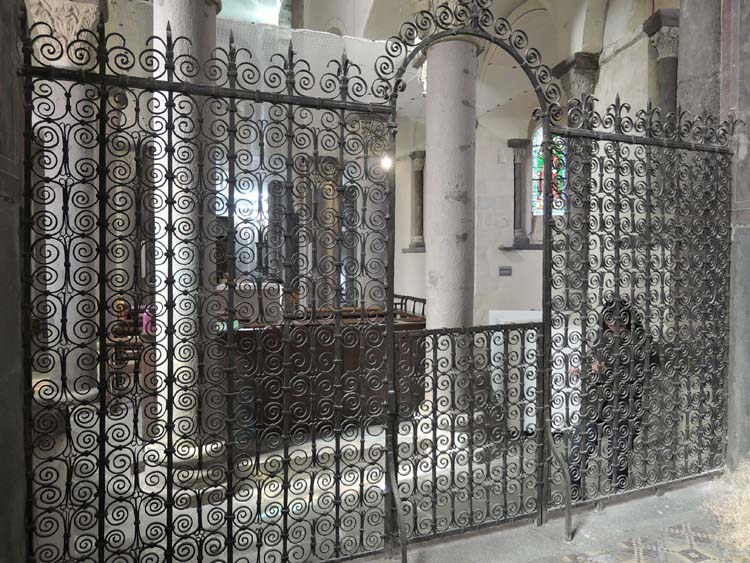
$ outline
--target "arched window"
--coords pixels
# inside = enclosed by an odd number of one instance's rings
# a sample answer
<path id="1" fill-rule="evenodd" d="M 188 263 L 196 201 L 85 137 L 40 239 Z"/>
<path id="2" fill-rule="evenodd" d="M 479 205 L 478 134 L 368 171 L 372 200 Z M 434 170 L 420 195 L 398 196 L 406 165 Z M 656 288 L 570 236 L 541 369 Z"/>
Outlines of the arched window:
<path id="1" fill-rule="evenodd" d="M 544 166 L 543 129 L 540 127 L 535 130 L 532 141 L 532 215 L 541 217 L 544 213 Z M 567 174 L 563 150 L 556 144 L 552 151 L 552 171 L 553 215 L 561 215 L 565 213 L 566 203 L 566 196 L 565 189 Z"/>

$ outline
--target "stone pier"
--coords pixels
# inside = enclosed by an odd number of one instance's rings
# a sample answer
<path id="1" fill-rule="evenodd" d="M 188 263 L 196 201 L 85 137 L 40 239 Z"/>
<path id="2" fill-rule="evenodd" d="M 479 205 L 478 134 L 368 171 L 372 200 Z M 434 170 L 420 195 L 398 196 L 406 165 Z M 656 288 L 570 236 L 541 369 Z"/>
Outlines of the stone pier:
<path id="1" fill-rule="evenodd" d="M 644 22 L 643 27 L 644 32 L 649 36 L 651 44 L 655 49 L 657 54 L 657 80 L 659 95 L 658 103 L 663 115 L 675 112 L 677 99 L 678 61 L 679 35 L 679 9 L 663 9 L 657 11 Z"/>
<path id="2" fill-rule="evenodd" d="M 679 59 L 677 81 L 677 99 L 681 108 L 694 114 L 700 114 L 704 111 L 717 116 L 720 108 L 721 36 L 721 22 L 722 2 L 718 0 L 681 0 L 679 21 L 680 31 L 678 55 Z"/>
<path id="3" fill-rule="evenodd" d="M 428 49 L 427 61 L 429 66 L 426 105 L 426 151 L 429 156 L 426 163 L 425 185 L 426 295 L 428 305 L 427 328 L 454 328 L 471 326 L 473 319 L 474 266 L 474 200 L 475 182 L 477 45 L 466 40 L 452 40 L 438 43 Z"/>

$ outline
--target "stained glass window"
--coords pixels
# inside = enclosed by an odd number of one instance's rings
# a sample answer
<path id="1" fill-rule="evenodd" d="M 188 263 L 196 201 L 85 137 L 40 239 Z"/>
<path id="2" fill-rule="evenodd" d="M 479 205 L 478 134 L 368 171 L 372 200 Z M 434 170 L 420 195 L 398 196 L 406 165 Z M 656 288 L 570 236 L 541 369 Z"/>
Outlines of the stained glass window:
<path id="1" fill-rule="evenodd" d="M 532 215 L 541 217 L 544 213 L 544 165 L 543 130 L 540 126 L 535 132 L 532 141 Z M 565 189 L 567 172 L 564 163 L 564 154 L 561 148 L 556 145 L 553 149 L 552 154 L 553 164 L 552 171 L 553 215 L 564 215 L 566 198 Z"/>

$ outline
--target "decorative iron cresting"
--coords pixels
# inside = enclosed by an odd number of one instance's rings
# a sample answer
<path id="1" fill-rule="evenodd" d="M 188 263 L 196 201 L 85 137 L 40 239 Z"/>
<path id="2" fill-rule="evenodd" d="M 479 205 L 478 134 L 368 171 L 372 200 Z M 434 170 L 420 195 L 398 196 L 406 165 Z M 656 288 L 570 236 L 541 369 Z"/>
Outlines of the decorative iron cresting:
<path id="1" fill-rule="evenodd" d="M 342 56 L 322 69 L 299 57 L 293 46 L 265 60 L 230 41 L 202 62 L 187 54 L 189 39 L 166 33 L 133 51 L 119 33 L 106 33 L 103 21 L 65 45 L 47 23 L 22 24 L 25 101 L 24 320 L 27 389 L 28 549 L 30 562 L 293 561 L 342 560 L 384 550 L 391 557 L 409 541 L 534 516 L 543 523 L 547 509 L 595 498 L 700 474 L 721 466 L 724 458 L 731 137 L 733 125 L 648 109 L 631 118 L 620 100 L 599 115 L 592 99 L 570 100 L 565 123 L 558 86 L 524 32 L 491 14 L 491 0 L 458 0 L 406 21 L 370 70 Z M 424 331 L 425 301 L 393 294 L 395 173 L 380 169 L 381 158 L 395 149 L 397 102 L 409 63 L 432 44 L 455 34 L 490 41 L 514 59 L 538 96 L 546 163 L 553 152 L 565 155 L 567 213 L 551 216 L 552 165 L 545 167 L 544 324 Z M 640 320 L 635 339 L 602 327 L 609 298 Z M 616 384 L 598 384 L 593 361 L 606 365 Z"/>

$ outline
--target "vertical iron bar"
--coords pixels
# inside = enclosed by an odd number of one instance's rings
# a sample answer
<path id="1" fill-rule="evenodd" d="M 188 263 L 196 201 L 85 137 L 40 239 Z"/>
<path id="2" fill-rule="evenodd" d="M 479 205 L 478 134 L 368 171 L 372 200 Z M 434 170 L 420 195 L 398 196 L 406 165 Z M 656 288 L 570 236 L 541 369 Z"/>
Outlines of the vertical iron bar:
<path id="1" fill-rule="evenodd" d="M 619 414 L 620 404 L 619 398 L 620 390 L 620 367 L 621 326 L 620 317 L 621 313 L 620 298 L 621 269 L 620 260 L 621 241 L 620 208 L 621 201 L 620 150 L 620 145 L 619 141 L 613 141 L 614 153 L 614 244 L 614 288 L 615 292 L 614 331 L 614 348 L 616 352 L 614 360 L 613 372 L 613 401 L 614 405 L 612 417 L 612 442 L 610 446 L 609 461 L 611 465 L 611 477 L 612 485 L 616 487 L 619 476 L 618 466 L 619 462 L 619 432 L 620 418 Z M 623 110 L 618 93 L 614 105 L 615 119 L 614 127 L 616 134 L 622 134 L 621 114 Z"/>
<path id="2" fill-rule="evenodd" d="M 414 368 L 411 370 L 406 370 L 406 383 L 405 387 L 409 396 L 408 399 L 409 410 L 406 414 L 412 418 L 412 494 L 412 533 L 414 536 L 418 535 L 419 525 L 418 527 L 419 505 L 418 499 L 419 485 L 419 478 L 418 474 L 421 454 L 420 453 L 419 431 L 420 427 L 419 420 L 415 415 L 419 408 L 412 403 L 414 395 L 413 388 L 415 385 L 417 369 L 421 362 L 417 361 L 417 354 L 420 349 L 418 345 L 418 339 L 410 337 L 407 331 L 402 341 L 406 342 L 406 356 L 411 351 L 411 358 L 409 358 L 409 364 Z M 398 464 L 398 458 L 396 460 Z"/>
<path id="3" fill-rule="evenodd" d="M 544 172 L 543 197 L 544 204 L 543 255 L 543 331 L 544 353 L 544 376 L 543 399 L 545 415 L 545 425 L 551 433 L 551 391 L 552 379 L 551 375 L 552 363 L 552 239 L 553 232 L 552 213 L 552 140 L 550 130 L 550 114 L 546 111 L 542 117 L 543 122 Z M 546 439 L 543 457 L 545 461 L 542 497 L 541 523 L 546 523 L 550 486 L 551 463 L 550 450 L 553 445 Z"/>
<path id="4" fill-rule="evenodd" d="M 686 385 L 685 432 L 685 476 L 690 475 L 690 456 L 692 448 L 691 427 L 691 412 L 693 404 L 693 390 L 694 356 L 691 344 L 694 335 L 692 318 L 693 314 L 690 306 L 693 302 L 692 297 L 693 289 L 689 282 L 689 274 L 694 252 L 691 242 L 691 233 L 693 220 L 692 205 L 692 191 L 695 185 L 695 168 L 690 161 L 687 165 L 687 183 L 685 187 L 685 192 L 680 199 L 682 205 L 687 206 L 685 224 L 683 230 L 684 249 L 686 264 L 684 271 L 683 290 L 686 298 L 685 302 L 689 304 L 682 309 L 686 317 L 685 321 L 687 338 L 687 345 L 684 356 L 687 366 L 685 381 Z"/>
<path id="5" fill-rule="evenodd" d="M 588 373 L 589 366 L 588 333 L 589 329 L 588 324 L 589 305 L 588 300 L 589 285 L 590 251 L 591 190 L 592 186 L 591 177 L 591 163 L 593 156 L 592 147 L 598 147 L 595 141 L 583 138 L 579 141 L 583 147 L 582 153 L 584 172 L 583 176 L 585 183 L 582 187 L 583 191 L 582 204 L 584 209 L 582 240 L 583 258 L 581 315 L 581 377 Z M 588 434 L 585 430 L 582 434 L 581 449 L 578 453 L 581 457 L 580 471 L 581 497 L 583 497 L 586 486 L 585 478 L 588 461 Z M 585 398 L 581 395 L 579 405 L 583 405 Z M 590 98 L 586 98 L 586 104 L 594 104 Z M 579 396 L 583 386 L 579 381 Z M 584 421 L 579 411 L 579 423 Z"/>
<path id="6" fill-rule="evenodd" d="M 106 530 L 105 526 L 107 485 L 106 480 L 107 455 L 106 446 L 108 368 L 107 359 L 107 308 L 106 304 L 107 294 L 106 280 L 107 254 L 107 231 L 108 227 L 107 214 L 108 201 L 107 186 L 107 113 L 108 91 L 104 83 L 106 77 L 108 57 L 106 43 L 106 36 L 103 13 L 100 13 L 97 29 L 97 58 L 99 75 L 98 100 L 99 106 L 98 119 L 98 136 L 97 140 L 98 152 L 98 215 L 99 241 L 98 245 L 99 259 L 99 377 L 98 385 L 99 399 L 99 443 L 98 476 L 99 480 L 98 501 L 98 537 L 97 544 L 99 561 L 105 561 Z"/>
<path id="7" fill-rule="evenodd" d="M 450 381 L 450 399 L 449 403 L 450 415 L 450 433 L 449 448 L 450 470 L 450 516 L 449 525 L 453 526 L 457 525 L 456 516 L 456 492 L 457 488 L 456 477 L 456 446 L 457 420 L 460 416 L 460 412 L 458 408 L 457 401 L 458 392 L 457 388 L 460 375 L 457 363 L 457 356 L 456 349 L 460 336 L 460 332 L 454 331 L 446 331 L 446 335 L 450 348 L 450 358 L 446 375 Z"/>
<path id="8" fill-rule="evenodd" d="M 20 27 L 22 43 L 23 64 L 24 112 L 24 199 L 22 209 L 23 251 L 23 312 L 22 319 L 24 366 L 24 402 L 23 406 L 24 424 L 24 452 L 26 479 L 25 523 L 26 531 L 26 560 L 32 563 L 35 559 L 34 552 L 34 518 L 33 487 L 34 475 L 32 443 L 34 439 L 32 422 L 33 384 L 33 373 L 31 344 L 32 340 L 32 311 L 31 307 L 32 267 L 32 215 L 33 189 L 32 180 L 33 162 L 32 147 L 34 134 L 33 125 L 33 79 L 29 73 L 32 62 L 33 48 L 29 30 L 25 3 L 21 3 L 20 14 Z"/>
<path id="9" fill-rule="evenodd" d="M 384 283 L 386 295 L 385 328 L 386 332 L 385 345 L 387 350 L 385 372 L 389 399 L 386 404 L 387 410 L 386 450 L 392 457 L 392 463 L 397 463 L 398 439 L 397 427 L 398 423 L 398 408 L 396 402 L 396 391 L 397 371 L 393 353 L 395 344 L 394 331 L 394 286 L 395 234 L 395 190 L 396 184 L 395 169 L 397 132 L 395 98 L 393 98 L 391 118 L 387 125 L 388 139 L 386 154 L 390 156 L 395 165 L 385 172 L 387 210 L 384 227 L 387 241 L 387 263 Z M 386 530 L 399 530 L 402 563 L 406 563 L 407 555 L 407 543 L 401 510 L 401 504 L 398 495 L 397 468 L 393 467 L 387 475 L 393 474 L 393 480 L 391 484 L 390 504 L 395 514 L 386 515 Z M 386 456 L 386 465 L 389 457 Z"/>
<path id="10" fill-rule="evenodd" d="M 543 359 L 544 351 L 544 343 L 542 334 L 543 329 L 535 328 L 536 348 L 536 375 L 535 392 L 536 426 L 535 440 L 536 446 L 537 513 L 536 522 L 537 526 L 541 526 L 543 522 L 544 505 L 545 501 L 544 494 L 544 442 L 545 438 L 544 425 L 544 401 L 543 391 L 545 384 Z"/>
<path id="11" fill-rule="evenodd" d="M 439 380 L 438 365 L 438 347 L 439 337 L 437 333 L 430 336 L 425 336 L 426 340 L 431 340 L 432 354 L 431 380 L 432 390 L 432 425 L 431 470 L 431 492 L 432 496 L 431 501 L 431 532 L 433 535 L 437 533 L 437 505 L 438 501 L 437 488 L 438 441 L 437 433 L 439 421 L 438 408 L 439 404 L 438 387 Z"/>
<path id="12" fill-rule="evenodd" d="M 135 295 L 134 300 L 134 305 L 136 324 L 136 330 L 140 329 L 140 335 L 146 334 L 145 315 L 141 318 L 141 309 L 144 299 L 141 283 L 145 273 L 141 268 L 141 263 L 143 250 L 141 226 L 143 219 L 143 201 L 144 187 L 141 181 L 143 170 L 143 152 L 142 139 L 138 136 L 135 146 L 134 199 L 136 205 L 134 226 L 135 230 L 134 250 L 135 249 L 133 282 Z M 141 418 L 140 410 L 145 399 L 145 394 L 141 382 L 142 372 L 148 369 L 141 363 L 146 356 L 146 352 L 144 348 L 137 348 L 137 356 L 132 383 L 133 387 L 133 421 L 132 426 L 134 439 L 140 437 L 139 443 L 145 442 L 146 434 L 139 432 L 139 424 L 144 424 L 147 419 L 145 415 Z M 138 469 L 138 453 L 133 450 L 133 474 L 134 482 L 133 491 L 139 493 L 143 492 L 140 473 Z M 134 527 L 134 537 L 140 542 L 142 532 L 139 508 L 134 508 L 134 514 L 136 521 Z M 134 122 L 139 123 L 140 106 L 136 101 Z"/>
<path id="13" fill-rule="evenodd" d="M 338 240 L 336 245 L 337 285 L 335 309 L 334 362 L 335 367 L 334 380 L 334 485 L 334 554 L 336 558 L 340 557 L 341 487 L 341 429 L 342 408 L 343 354 L 342 337 L 343 326 L 341 274 L 344 270 L 342 262 L 342 244 L 346 244 L 346 239 L 342 235 L 342 231 L 346 229 L 345 225 L 348 219 L 346 213 L 341 213 L 342 204 L 346 211 L 345 164 L 346 111 L 342 109 L 339 114 L 337 198 L 339 203 L 339 223 L 337 231 Z M 347 75 L 349 63 L 345 52 L 341 59 L 339 81 L 340 88 L 339 95 L 342 102 L 346 102 L 348 94 L 348 79 Z M 361 334 L 359 346 L 363 346 L 361 339 Z"/>
<path id="14" fill-rule="evenodd" d="M 134 311 L 136 328 L 142 335 L 145 328 L 144 323 L 141 319 L 141 310 L 143 299 L 140 281 L 144 275 L 141 270 L 142 250 L 141 239 L 142 207 L 143 187 L 141 183 L 141 176 L 143 171 L 142 154 L 142 142 L 139 136 L 134 145 L 134 167 L 133 185 L 135 209 L 134 214 L 134 236 L 133 283 L 134 300 L 132 312 Z M 138 426 L 140 419 L 139 413 L 141 392 L 140 387 L 141 362 L 144 355 L 142 350 L 138 348 L 132 383 L 133 411 L 133 419 L 132 428 L 134 437 L 139 436 Z M 134 111 L 136 124 L 139 120 L 140 108 L 136 101 Z M 137 460 L 134 455 L 133 464 L 137 467 Z"/>
<path id="15" fill-rule="evenodd" d="M 468 465 L 467 472 L 469 493 L 468 498 L 469 505 L 468 526 L 474 526 L 474 478 L 473 473 L 474 439 L 475 394 L 475 374 L 476 376 L 474 356 L 475 352 L 474 347 L 474 337 L 475 333 L 469 332 L 466 336 L 466 340 L 469 351 L 469 361 L 467 366 L 469 383 L 468 410 L 468 440 L 467 444 L 468 454 Z"/>
<path id="16" fill-rule="evenodd" d="M 484 446 L 485 484 L 484 488 L 486 497 L 485 502 L 486 518 L 490 519 L 491 515 L 492 481 L 491 462 L 495 458 L 497 450 L 493 438 L 493 426 L 492 419 L 497 413 L 502 411 L 500 407 L 493 408 L 495 398 L 493 384 L 494 376 L 496 372 L 493 363 L 492 344 L 497 332 L 491 329 L 488 334 L 485 351 L 487 358 L 487 372 L 488 378 L 486 382 L 487 400 L 485 407 L 486 411 L 484 418 L 484 436 L 485 434 Z"/>
<path id="17" fill-rule="evenodd" d="M 508 493 L 509 485 L 508 462 L 509 438 L 510 434 L 509 430 L 511 406 L 508 385 L 511 374 L 511 370 L 509 350 L 510 330 L 504 327 L 501 333 L 503 337 L 503 353 L 502 388 L 503 392 L 502 401 L 502 439 L 502 497 L 503 509 L 502 513 L 504 517 L 508 518 Z"/>
<path id="18" fill-rule="evenodd" d="M 313 136 L 313 149 L 312 160 L 304 172 L 306 173 L 305 184 L 309 192 L 308 197 L 311 205 L 310 224 L 312 247 L 312 258 L 310 262 L 310 308 L 311 312 L 310 319 L 311 326 L 316 326 L 318 318 L 317 288 L 321 273 L 318 252 L 318 246 L 320 237 L 318 220 L 319 212 L 318 190 L 321 188 L 314 179 L 314 174 L 318 172 L 319 153 L 318 148 L 318 135 L 316 132 Z M 313 369 L 310 375 L 310 415 L 311 419 L 310 428 L 311 451 L 310 470 L 310 486 L 308 496 L 308 505 L 312 507 L 315 499 L 316 471 L 318 464 L 318 449 L 317 445 L 320 409 L 318 405 L 319 399 L 317 392 L 320 378 L 318 370 Z M 318 519 L 314 518 L 311 524 L 311 555 L 315 557 L 318 545 L 316 531 Z M 311 338 L 309 355 L 312 367 L 319 354 L 316 338 Z"/>
<path id="19" fill-rule="evenodd" d="M 659 300 L 660 307 L 658 319 L 659 342 L 664 343 L 665 332 L 664 327 L 667 316 L 666 286 L 667 278 L 671 278 L 667 262 L 667 256 L 665 240 L 669 237 L 666 209 L 667 205 L 666 178 L 669 169 L 665 161 L 669 153 L 668 149 L 663 149 L 658 153 L 660 164 L 658 169 L 659 173 L 657 180 L 659 186 L 658 190 L 659 196 L 659 220 L 661 233 L 659 239 L 661 271 L 659 277 Z M 663 481 L 667 458 L 664 444 L 668 444 L 667 437 L 670 432 L 665 422 L 664 416 L 667 412 L 665 407 L 659 418 L 659 422 L 661 438 L 658 450 L 662 459 L 657 468 L 657 481 Z M 661 406 L 666 407 L 667 398 L 666 393 L 668 387 L 665 383 L 668 374 L 665 368 L 667 357 L 662 353 L 661 361 L 664 367 L 661 371 L 662 383 Z M 659 462 L 659 455 L 656 460 Z"/>
<path id="20" fill-rule="evenodd" d="M 645 305 L 645 323 L 644 336 L 646 347 L 645 355 L 646 369 L 644 376 L 643 400 L 644 418 L 648 415 L 647 410 L 649 402 L 646 400 L 649 392 L 648 387 L 652 387 L 651 392 L 655 392 L 651 383 L 651 356 L 652 352 L 651 325 L 651 251 L 653 243 L 652 218 L 652 147 L 646 146 L 645 208 L 646 234 L 645 255 L 645 292 L 646 296 Z M 650 457 L 648 453 L 651 421 L 647 419 L 644 425 L 643 447 L 645 451 L 643 457 L 643 472 L 645 477 L 648 472 L 648 465 L 647 461 Z M 652 120 L 654 113 L 649 102 L 647 111 L 648 125 L 646 132 L 647 137 L 653 137 Z M 657 467 L 659 456 L 657 451 Z"/>
<path id="21" fill-rule="evenodd" d="M 672 479 L 676 479 L 678 475 L 678 460 L 680 436 L 680 427 L 682 419 L 680 395 L 681 383 L 682 379 L 679 366 L 684 360 L 684 354 L 680 332 L 681 311 L 680 305 L 682 278 L 681 257 L 681 246 L 682 242 L 680 220 L 680 207 L 683 197 L 679 171 L 680 163 L 680 152 L 675 149 L 674 192 L 674 210 L 673 233 L 674 248 L 672 255 L 674 270 L 672 288 L 672 299 L 674 315 L 674 328 L 675 340 L 674 345 L 675 353 L 675 365 L 673 369 L 673 380 L 674 406 L 676 413 L 673 436 L 672 454 L 673 460 L 673 470 Z"/>
<path id="22" fill-rule="evenodd" d="M 633 362 L 629 362 L 627 375 L 627 414 L 624 427 L 626 431 L 624 438 L 625 452 L 624 456 L 627 478 L 625 482 L 625 490 L 629 490 L 629 483 L 633 478 L 630 468 L 631 460 L 635 460 L 634 436 L 635 426 L 634 422 L 637 417 L 637 403 L 635 395 L 637 391 L 634 378 L 636 370 Z M 631 275 L 630 290 L 630 303 L 635 307 L 636 299 L 636 285 L 635 281 L 637 277 L 637 227 L 635 211 L 638 201 L 636 186 L 636 176 L 637 154 L 629 153 L 633 155 L 632 159 L 626 158 L 630 169 L 630 186 L 628 204 L 630 211 L 630 230 L 627 234 L 631 257 L 630 262 Z M 631 333 L 629 340 L 629 352 L 631 358 L 637 357 L 636 340 L 636 331 L 632 329 L 636 325 L 635 312 L 631 312 Z"/>
<path id="23" fill-rule="evenodd" d="M 526 464 L 525 449 L 526 411 L 524 388 L 525 376 L 526 358 L 527 352 L 525 334 L 523 331 L 519 331 L 520 340 L 519 345 L 520 345 L 519 364 L 518 366 L 519 380 L 518 404 L 519 410 L 518 435 L 522 445 L 519 449 L 519 471 L 518 475 L 519 483 L 519 510 L 523 511 L 525 496 L 525 477 L 524 468 Z"/>
<path id="24" fill-rule="evenodd" d="M 282 562 L 289 561 L 289 548 L 288 544 L 289 528 L 290 451 L 290 395 L 292 391 L 291 380 L 293 376 L 292 353 L 292 321 L 294 317 L 292 295 L 294 284 L 293 276 L 294 244 L 294 222 L 293 169 L 294 104 L 290 103 L 287 106 L 286 131 L 286 175 L 284 188 L 283 259 L 283 315 L 284 325 L 283 348 L 283 382 L 282 386 L 283 402 L 282 410 L 283 428 L 282 432 L 283 452 L 282 464 L 283 469 L 282 536 Z M 295 64 L 293 45 L 290 39 L 286 64 L 286 78 L 287 94 L 293 97 L 295 88 L 294 68 Z"/>
<path id="25" fill-rule="evenodd" d="M 236 281 L 235 242 L 235 226 L 236 150 L 236 119 L 237 107 L 235 97 L 229 97 L 228 147 L 228 165 L 227 238 L 227 262 L 228 272 L 227 289 L 228 295 L 227 326 L 227 368 L 226 372 L 227 384 L 227 477 L 226 490 L 227 512 L 226 518 L 227 534 L 226 542 L 228 563 L 234 563 L 234 485 L 235 407 L 234 403 L 235 393 L 234 383 L 235 373 L 234 357 L 235 339 L 235 305 L 234 298 Z M 227 74 L 230 89 L 234 90 L 236 86 L 237 71 L 236 64 L 236 52 L 233 32 L 230 31 Z"/>
<path id="26" fill-rule="evenodd" d="M 396 392 L 397 376 L 396 363 L 392 352 L 395 341 L 394 324 L 395 314 L 393 308 L 394 282 L 395 269 L 394 264 L 396 249 L 396 168 L 395 164 L 386 173 L 386 196 L 388 204 L 388 211 L 385 218 L 388 254 L 385 285 L 386 297 L 385 323 L 386 337 L 385 347 L 390 352 L 386 356 L 385 372 L 388 376 L 389 413 L 391 438 L 391 449 L 385 448 L 393 454 L 392 466 L 393 480 L 392 496 L 401 547 L 401 562 L 406 563 L 408 542 L 404 525 L 400 499 L 398 495 L 398 480 L 395 462 L 398 451 L 398 406 L 396 402 Z M 396 159 L 396 129 L 395 108 L 394 113 L 388 123 L 388 145 L 385 151 L 395 163 Z"/>
<path id="27" fill-rule="evenodd" d="M 167 93 L 167 122 L 165 128 L 167 132 L 167 141 L 165 151 L 167 155 L 167 202 L 167 250 L 166 254 L 167 266 L 167 301 L 166 305 L 167 315 L 167 370 L 166 377 L 167 399 L 166 403 L 167 417 L 166 431 L 167 445 L 165 452 L 167 457 L 167 479 L 166 488 L 167 492 L 166 511 L 166 562 L 173 562 L 173 539 L 174 517 L 173 512 L 174 498 L 173 483 L 174 461 L 174 351 L 174 257 L 174 219 L 173 215 L 174 207 L 174 169 L 174 93 L 171 87 Z M 165 68 L 170 86 L 174 81 L 174 45 L 170 23 L 168 21 L 166 33 Z"/>

